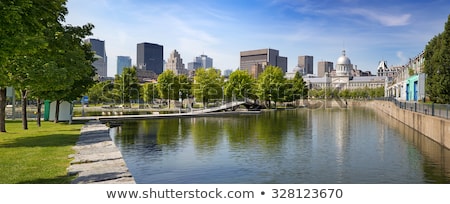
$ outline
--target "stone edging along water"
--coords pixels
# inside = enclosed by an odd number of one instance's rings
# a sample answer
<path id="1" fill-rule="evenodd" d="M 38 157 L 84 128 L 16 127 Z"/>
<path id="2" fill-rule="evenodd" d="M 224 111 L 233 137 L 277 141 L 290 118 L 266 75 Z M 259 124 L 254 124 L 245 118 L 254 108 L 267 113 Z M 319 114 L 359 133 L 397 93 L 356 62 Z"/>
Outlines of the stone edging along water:
<path id="1" fill-rule="evenodd" d="M 67 170 L 69 175 L 78 175 L 72 182 L 74 184 L 85 184 L 89 183 L 94 184 L 135 184 L 135 181 L 128 169 L 120 151 L 115 145 L 109 134 L 109 128 L 104 124 L 98 121 L 89 121 L 81 128 L 79 140 L 73 148 L 76 152 L 75 154 L 69 155 L 69 158 L 73 158 Z"/>
<path id="2" fill-rule="evenodd" d="M 427 115 L 420 113 L 398 108 L 392 102 L 384 101 L 373 101 L 366 104 L 365 105 L 378 111 L 382 112 L 416 130 L 431 139 L 443 146 L 450 149 L 450 120 L 433 116 Z"/>

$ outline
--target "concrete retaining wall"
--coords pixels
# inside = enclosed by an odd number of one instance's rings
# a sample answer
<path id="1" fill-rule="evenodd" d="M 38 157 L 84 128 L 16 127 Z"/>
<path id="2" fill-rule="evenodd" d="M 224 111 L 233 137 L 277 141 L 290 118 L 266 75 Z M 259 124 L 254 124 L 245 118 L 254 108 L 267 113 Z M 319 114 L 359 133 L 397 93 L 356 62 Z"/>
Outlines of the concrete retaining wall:
<path id="1" fill-rule="evenodd" d="M 366 104 L 367 108 L 368 107 L 374 108 L 376 111 L 380 111 L 402 122 L 408 126 L 418 131 L 433 140 L 447 148 L 450 149 L 450 120 L 446 119 L 423 114 L 399 108 L 391 102 L 385 101 L 373 101 Z"/>

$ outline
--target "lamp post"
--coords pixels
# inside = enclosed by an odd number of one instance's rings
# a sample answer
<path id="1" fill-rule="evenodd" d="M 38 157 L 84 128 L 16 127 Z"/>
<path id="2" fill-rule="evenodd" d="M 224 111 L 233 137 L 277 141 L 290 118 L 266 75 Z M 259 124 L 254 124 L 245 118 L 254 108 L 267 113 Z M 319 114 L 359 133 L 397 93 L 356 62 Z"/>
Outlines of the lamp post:
<path id="1" fill-rule="evenodd" d="M 182 95 L 180 89 L 179 91 L 179 101 L 181 104 L 181 106 L 179 108 L 179 114 L 181 114 L 182 100 L 182 96 L 181 98 Z"/>
<path id="2" fill-rule="evenodd" d="M 188 105 L 185 107 L 191 109 L 191 106 L 190 101 L 188 97 L 188 93 L 186 93 L 186 97 Z M 185 111 L 188 112 L 188 110 Z"/>
<path id="3" fill-rule="evenodd" d="M 168 98 L 168 109 L 170 109 L 170 85 L 169 83 L 168 90 L 168 96 L 167 94 Z"/>
<path id="4" fill-rule="evenodd" d="M 124 105 L 124 91 L 125 85 L 124 87 L 125 83 L 125 76 L 123 72 L 122 75 L 122 109 Z"/>
<path id="5" fill-rule="evenodd" d="M 154 100 L 154 95 L 155 85 L 156 84 L 152 83 L 152 93 L 153 91 L 152 96 L 152 106 L 153 108 Z"/>
<path id="6" fill-rule="evenodd" d="M 221 89 L 222 87 L 222 107 L 224 104 L 224 88 L 222 85 Z"/>

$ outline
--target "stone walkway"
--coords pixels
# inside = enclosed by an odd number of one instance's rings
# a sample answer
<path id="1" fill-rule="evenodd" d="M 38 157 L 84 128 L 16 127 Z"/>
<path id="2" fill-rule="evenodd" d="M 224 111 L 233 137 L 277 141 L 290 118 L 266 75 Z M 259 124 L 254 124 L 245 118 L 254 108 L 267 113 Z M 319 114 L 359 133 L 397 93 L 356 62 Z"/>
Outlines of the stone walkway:
<path id="1" fill-rule="evenodd" d="M 73 148 L 76 152 L 75 154 L 68 156 L 73 159 L 68 168 L 68 175 L 77 175 L 77 178 L 71 182 L 75 184 L 86 184 L 90 183 L 97 184 L 135 184 L 135 181 L 128 169 L 120 151 L 115 145 L 109 135 L 109 128 L 105 125 L 97 121 L 90 121 L 84 125 L 81 130 L 81 134 L 77 143 Z"/>

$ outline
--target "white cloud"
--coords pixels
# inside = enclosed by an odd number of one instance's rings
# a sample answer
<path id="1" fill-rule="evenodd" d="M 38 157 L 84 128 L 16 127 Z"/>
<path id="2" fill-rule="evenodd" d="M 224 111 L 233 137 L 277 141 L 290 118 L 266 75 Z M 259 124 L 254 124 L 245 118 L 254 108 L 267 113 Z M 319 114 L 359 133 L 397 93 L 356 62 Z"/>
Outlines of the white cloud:
<path id="1" fill-rule="evenodd" d="M 417 10 L 417 5 L 405 4 L 381 8 L 380 4 L 358 3 L 348 2 L 354 0 L 329 1 L 323 2 L 308 0 L 270 0 L 262 6 L 233 3 L 228 1 L 197 4 L 183 1 L 139 1 L 117 0 L 113 3 L 109 0 L 93 1 L 89 7 L 89 0 L 68 1 L 69 11 L 68 22 L 78 26 L 91 21 L 95 26 L 94 37 L 105 40 L 108 57 L 108 73 L 115 73 L 116 55 L 130 55 L 135 63 L 136 57 L 136 44 L 142 42 L 150 42 L 164 45 L 164 58 L 168 59 L 168 54 L 175 49 L 179 51 L 186 65 L 194 57 L 203 53 L 213 58 L 215 67 L 225 69 L 239 67 L 239 51 L 271 47 L 280 51 L 280 55 L 289 57 L 288 68 L 295 67 L 297 56 L 303 54 L 314 55 L 315 59 L 320 59 L 334 61 L 340 54 L 344 42 L 349 55 L 358 67 L 369 68 L 382 56 L 393 62 L 404 63 L 424 46 L 428 39 L 442 30 L 447 15 L 437 18 L 429 15 L 429 9 L 411 15 L 408 11 Z"/>
<path id="2" fill-rule="evenodd" d="M 366 9 L 356 8 L 349 11 L 353 14 L 355 14 L 360 15 L 370 20 L 375 21 L 383 25 L 384 26 L 401 26 L 408 25 L 410 22 L 411 14 L 398 14 L 400 15 L 387 14 L 377 11 Z"/>

